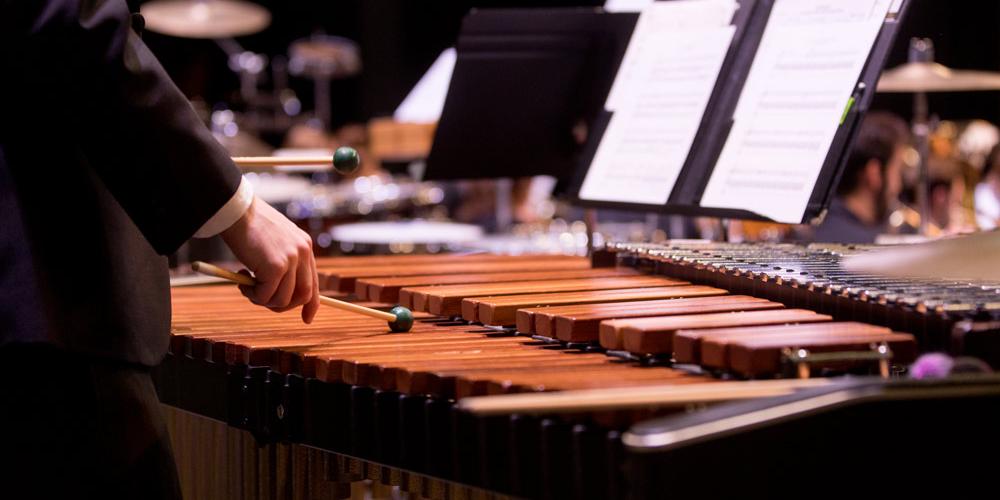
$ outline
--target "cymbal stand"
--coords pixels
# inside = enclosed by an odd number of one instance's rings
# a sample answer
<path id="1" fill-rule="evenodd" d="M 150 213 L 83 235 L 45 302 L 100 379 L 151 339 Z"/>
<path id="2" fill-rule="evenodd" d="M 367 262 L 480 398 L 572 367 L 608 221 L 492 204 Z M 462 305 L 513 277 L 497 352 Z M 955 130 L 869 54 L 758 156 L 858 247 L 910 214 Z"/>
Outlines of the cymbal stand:
<path id="1" fill-rule="evenodd" d="M 234 38 L 215 39 L 216 44 L 228 55 L 228 67 L 240 77 L 240 96 L 245 103 L 253 103 L 257 96 L 260 76 L 268 65 L 267 57 L 244 49 Z"/>
<path id="2" fill-rule="evenodd" d="M 930 222 L 929 181 L 929 160 L 930 150 L 929 143 L 930 127 L 928 97 L 926 92 L 921 91 L 914 93 L 912 132 L 914 136 L 916 149 L 919 155 L 918 179 L 916 187 L 916 196 L 920 217 L 920 234 L 925 236 L 929 234 Z M 909 58 L 910 62 L 934 62 L 934 46 L 932 40 L 925 38 L 913 38 L 910 43 Z"/>
<path id="3" fill-rule="evenodd" d="M 277 56 L 269 60 L 268 56 L 247 50 L 233 38 L 214 39 L 219 48 L 227 54 L 229 68 L 238 75 L 240 82 L 240 98 L 246 107 L 247 127 L 256 133 L 267 132 L 283 132 L 291 126 L 291 118 L 301 113 L 301 104 L 295 92 L 288 87 L 288 63 L 285 57 Z M 260 84 L 270 63 L 273 92 L 260 92 Z"/>

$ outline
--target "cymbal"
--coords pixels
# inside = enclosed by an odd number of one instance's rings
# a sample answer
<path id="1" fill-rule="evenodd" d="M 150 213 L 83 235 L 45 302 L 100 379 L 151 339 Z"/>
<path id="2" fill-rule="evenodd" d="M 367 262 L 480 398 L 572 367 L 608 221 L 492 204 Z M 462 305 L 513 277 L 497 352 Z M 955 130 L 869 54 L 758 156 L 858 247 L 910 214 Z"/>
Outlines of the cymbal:
<path id="1" fill-rule="evenodd" d="M 240 0 L 155 0 L 141 6 L 140 12 L 145 19 L 147 29 L 154 32 L 182 38 L 207 39 L 227 38 L 252 34 L 263 30 L 271 23 L 271 15 L 267 10 L 259 5 Z"/>
<path id="2" fill-rule="evenodd" d="M 844 261 L 844 267 L 851 271 L 887 276 L 913 278 L 944 279 L 962 281 L 1000 281 L 1000 231 L 991 231 L 920 244 L 893 246 L 847 256 Z"/>
<path id="3" fill-rule="evenodd" d="M 294 41 L 289 48 L 289 69 L 293 75 L 303 75 L 315 78 L 343 78 L 355 75 L 361 71 L 360 49 L 357 43 L 346 38 L 327 35 L 314 35 L 310 37 Z"/>
<path id="4" fill-rule="evenodd" d="M 1000 73 L 970 70 L 955 70 L 940 64 L 931 62 L 912 62 L 884 71 L 878 84 L 878 92 L 893 93 L 940 92 L 958 92 L 1000 90 Z"/>

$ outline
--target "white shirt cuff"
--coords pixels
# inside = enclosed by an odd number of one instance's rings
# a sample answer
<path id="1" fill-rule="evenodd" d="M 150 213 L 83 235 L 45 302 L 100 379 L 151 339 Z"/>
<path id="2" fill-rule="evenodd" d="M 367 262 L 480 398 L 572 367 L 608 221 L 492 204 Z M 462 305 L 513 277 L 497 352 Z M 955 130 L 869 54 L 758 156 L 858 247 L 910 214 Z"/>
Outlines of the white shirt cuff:
<path id="1" fill-rule="evenodd" d="M 216 235 L 226 230 L 238 221 L 246 212 L 249 208 L 254 198 L 254 193 L 253 186 L 243 177 L 239 186 L 236 192 L 227 203 L 216 212 L 194 235 L 195 238 L 208 238 Z"/>

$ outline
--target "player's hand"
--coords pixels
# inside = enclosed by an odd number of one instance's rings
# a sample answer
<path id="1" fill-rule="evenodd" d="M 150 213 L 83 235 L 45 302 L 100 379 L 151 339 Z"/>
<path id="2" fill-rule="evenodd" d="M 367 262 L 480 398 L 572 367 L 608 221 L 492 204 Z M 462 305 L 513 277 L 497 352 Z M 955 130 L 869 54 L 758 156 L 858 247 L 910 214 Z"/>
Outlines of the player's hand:
<path id="1" fill-rule="evenodd" d="M 254 274 L 257 284 L 252 287 L 240 285 L 241 292 L 254 303 L 281 312 L 303 305 L 302 318 L 306 323 L 311 323 L 319 307 L 319 293 L 317 273 L 311 238 L 280 213 L 258 198 L 254 198 L 248 210 L 239 221 L 221 233 L 222 238 L 240 261 Z"/>

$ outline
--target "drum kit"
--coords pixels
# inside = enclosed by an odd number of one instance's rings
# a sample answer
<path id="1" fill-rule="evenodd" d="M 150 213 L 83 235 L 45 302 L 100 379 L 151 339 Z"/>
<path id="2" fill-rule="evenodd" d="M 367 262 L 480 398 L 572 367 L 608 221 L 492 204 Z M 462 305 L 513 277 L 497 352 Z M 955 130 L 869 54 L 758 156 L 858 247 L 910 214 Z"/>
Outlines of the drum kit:
<path id="1" fill-rule="evenodd" d="M 242 0 L 153 0 L 142 5 L 141 10 L 147 30 L 172 37 L 211 40 L 227 55 L 229 68 L 239 77 L 243 113 L 221 108 L 210 114 L 209 124 L 214 136 L 238 160 L 254 160 L 242 157 L 270 156 L 288 158 L 287 162 L 269 162 L 238 161 L 259 197 L 278 208 L 312 234 L 320 251 L 343 253 L 392 253 L 435 252 L 454 249 L 453 245 L 477 239 L 482 235 L 478 227 L 447 222 L 415 221 L 356 222 L 405 214 L 441 218 L 434 208 L 444 200 L 444 191 L 439 185 L 377 175 L 363 175 L 335 184 L 314 181 L 329 176 L 330 165 L 317 165 L 308 158 L 330 157 L 332 151 L 324 149 L 274 149 L 258 135 L 289 132 L 296 122 L 305 122 L 323 138 L 306 142 L 327 142 L 326 133 L 332 121 L 331 84 L 333 80 L 355 76 L 362 70 L 359 46 L 347 38 L 317 34 L 292 42 L 285 56 L 269 56 L 246 50 L 235 38 L 258 33 L 268 28 L 272 20 L 270 12 L 262 6 Z M 290 76 L 313 81 L 314 110 L 309 120 L 302 119 L 302 103 L 288 84 Z M 261 91 L 261 83 L 268 78 L 269 68 L 271 91 Z"/>
<path id="2" fill-rule="evenodd" d="M 291 118 L 301 113 L 301 102 L 288 86 L 289 75 L 313 80 L 315 106 L 314 119 L 327 129 L 331 122 L 330 85 L 331 80 L 356 76 L 361 70 L 360 50 L 357 44 L 349 39 L 324 35 L 315 35 L 292 43 L 286 55 L 272 57 L 246 50 L 235 38 L 259 33 L 267 28 L 272 20 L 271 14 L 262 6 L 242 0 L 155 0 L 142 5 L 141 12 L 146 21 L 146 30 L 173 37 L 212 40 L 228 56 L 228 66 L 240 78 L 240 97 L 247 108 L 243 121 L 251 132 L 287 131 L 291 124 Z M 262 92 L 259 87 L 270 67 L 272 88 L 271 92 Z"/>

